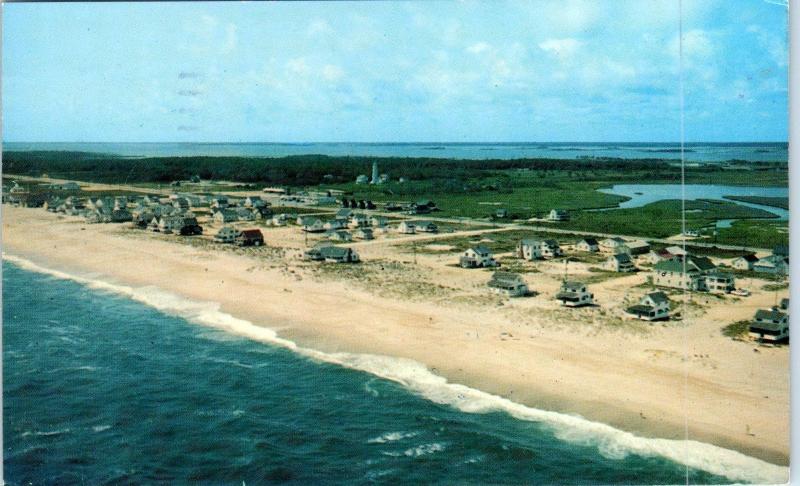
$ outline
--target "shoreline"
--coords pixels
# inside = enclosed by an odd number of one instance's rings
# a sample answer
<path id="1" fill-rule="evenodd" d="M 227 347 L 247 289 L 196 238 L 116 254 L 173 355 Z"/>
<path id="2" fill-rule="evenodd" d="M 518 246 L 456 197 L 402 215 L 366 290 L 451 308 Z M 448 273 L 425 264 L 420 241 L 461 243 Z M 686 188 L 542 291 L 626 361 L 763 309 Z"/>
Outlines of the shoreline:
<path id="1" fill-rule="evenodd" d="M 205 302 L 219 302 L 221 311 L 256 324 L 266 322 L 280 337 L 320 351 L 379 354 L 416 360 L 452 383 L 459 383 L 542 410 L 581 415 L 587 418 L 647 437 L 682 438 L 685 404 L 698 409 L 690 420 L 690 438 L 735 450 L 780 465 L 788 464 L 788 408 L 788 349 L 767 349 L 757 354 L 777 357 L 778 369 L 785 361 L 787 374 L 777 398 L 765 402 L 759 396 L 762 386 L 738 391 L 689 361 L 688 398 L 681 395 L 684 366 L 660 366 L 618 349 L 641 346 L 641 336 L 584 337 L 560 330 L 526 329 L 527 339 L 515 328 L 506 339 L 501 332 L 510 325 L 489 310 L 445 308 L 429 302 L 404 302 L 377 296 L 340 280 L 316 282 L 284 260 L 274 265 L 245 256 L 216 252 L 149 236 L 133 239 L 125 236 L 118 225 L 88 225 L 40 211 L 4 207 L 4 242 L 9 253 L 67 271 L 101 276 L 122 284 L 138 287 L 155 286 L 184 297 Z M 719 416 L 733 408 L 753 424 L 754 437 L 734 430 L 737 417 Z M 761 356 L 754 358 L 745 343 L 734 343 L 750 353 L 743 356 L 747 364 L 756 366 Z M 627 371 L 616 374 L 608 371 L 612 365 Z M 769 422 L 777 415 L 777 427 Z M 674 403 L 661 403 L 671 396 Z"/>

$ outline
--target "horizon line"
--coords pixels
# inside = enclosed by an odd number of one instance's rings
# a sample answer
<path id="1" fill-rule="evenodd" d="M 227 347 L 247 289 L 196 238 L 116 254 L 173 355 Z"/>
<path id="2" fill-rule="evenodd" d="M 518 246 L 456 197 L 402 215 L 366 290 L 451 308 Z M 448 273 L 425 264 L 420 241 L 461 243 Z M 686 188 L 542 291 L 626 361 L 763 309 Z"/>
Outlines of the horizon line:
<path id="1" fill-rule="evenodd" d="M 376 141 L 372 142 L 356 141 L 295 141 L 291 142 L 273 141 L 239 141 L 235 142 L 227 141 L 15 141 L 3 140 L 2 144 L 77 144 L 180 144 L 211 145 L 243 145 L 248 144 L 281 145 L 335 144 L 391 145 L 442 144 L 448 145 L 535 144 L 671 144 L 680 145 L 682 141 L 617 141 L 613 140 L 605 141 Z M 683 141 L 684 144 L 789 144 L 788 140 L 707 141 L 706 141 Z"/>

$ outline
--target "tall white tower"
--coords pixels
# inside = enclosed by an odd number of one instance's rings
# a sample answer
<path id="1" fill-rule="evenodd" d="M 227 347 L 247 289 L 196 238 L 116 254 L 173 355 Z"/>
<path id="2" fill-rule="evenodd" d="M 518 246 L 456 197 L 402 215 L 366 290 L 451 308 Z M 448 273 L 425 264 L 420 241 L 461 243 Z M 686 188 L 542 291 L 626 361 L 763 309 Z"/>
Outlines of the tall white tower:
<path id="1" fill-rule="evenodd" d="M 379 183 L 379 179 L 378 166 L 377 161 L 374 161 L 372 167 L 372 173 L 371 184 L 377 184 Z"/>

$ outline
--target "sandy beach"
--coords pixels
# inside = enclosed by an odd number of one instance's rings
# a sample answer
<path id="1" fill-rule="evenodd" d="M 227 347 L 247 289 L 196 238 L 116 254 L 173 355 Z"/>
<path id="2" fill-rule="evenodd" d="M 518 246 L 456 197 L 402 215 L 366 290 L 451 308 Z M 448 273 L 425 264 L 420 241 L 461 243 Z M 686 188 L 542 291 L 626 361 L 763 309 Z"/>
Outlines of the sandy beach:
<path id="1" fill-rule="evenodd" d="M 773 306 L 775 293 L 761 290 L 761 284 L 749 285 L 754 294 L 743 299 L 696 295 L 684 321 L 652 324 L 620 318 L 623 303 L 643 293 L 646 272 L 600 281 L 590 285 L 600 307 L 564 310 L 552 299 L 562 277 L 562 267 L 548 262 L 537 264 L 537 271 L 523 274 L 536 297 L 509 300 L 490 294 L 484 286 L 491 273 L 484 270 L 465 270 L 452 266 L 455 254 L 445 245 L 431 243 L 430 252 L 412 255 L 391 237 L 353 245 L 365 263 L 353 266 L 318 265 L 298 259 L 305 242 L 297 227 L 264 229 L 267 247 L 250 251 L 214 244 L 207 239 L 189 239 L 131 229 L 128 225 L 91 225 L 78 218 L 57 215 L 41 210 L 3 206 L 3 251 L 48 267 L 133 286 L 154 286 L 192 299 L 219 302 L 225 312 L 277 330 L 280 336 L 319 350 L 380 354 L 415 359 L 450 381 L 464 384 L 538 408 L 576 414 L 645 436 L 678 439 L 688 428 L 689 438 L 737 450 L 782 466 L 789 463 L 789 347 L 765 347 L 724 337 L 719 330 L 728 323 L 751 318 L 756 309 Z M 576 266 L 576 274 L 589 270 Z"/>

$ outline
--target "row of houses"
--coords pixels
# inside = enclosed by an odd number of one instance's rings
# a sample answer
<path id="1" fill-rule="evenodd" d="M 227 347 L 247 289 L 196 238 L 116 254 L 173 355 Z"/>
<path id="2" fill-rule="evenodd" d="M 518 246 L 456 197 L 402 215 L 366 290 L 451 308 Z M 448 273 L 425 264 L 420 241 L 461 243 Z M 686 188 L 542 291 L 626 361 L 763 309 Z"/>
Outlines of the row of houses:
<path id="1" fill-rule="evenodd" d="M 739 270 L 752 271 L 762 273 L 781 274 L 786 275 L 789 271 L 789 257 L 787 247 L 777 246 L 773 251 L 771 255 L 763 258 L 759 258 L 753 254 L 744 255 L 735 259 L 730 263 L 732 267 Z"/>
<path id="2" fill-rule="evenodd" d="M 646 294 L 640 299 L 638 303 L 625 309 L 626 313 L 635 318 L 648 321 L 663 320 L 669 318 L 671 306 L 668 296 L 662 291 L 653 291 Z M 594 296 L 585 283 L 573 280 L 564 280 L 554 298 L 566 307 L 578 307 L 594 305 Z M 492 277 L 487 285 L 493 292 L 512 297 L 518 297 L 529 295 L 530 291 L 524 279 L 518 274 L 510 272 L 498 271 L 493 273 Z"/>

